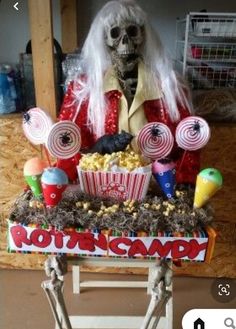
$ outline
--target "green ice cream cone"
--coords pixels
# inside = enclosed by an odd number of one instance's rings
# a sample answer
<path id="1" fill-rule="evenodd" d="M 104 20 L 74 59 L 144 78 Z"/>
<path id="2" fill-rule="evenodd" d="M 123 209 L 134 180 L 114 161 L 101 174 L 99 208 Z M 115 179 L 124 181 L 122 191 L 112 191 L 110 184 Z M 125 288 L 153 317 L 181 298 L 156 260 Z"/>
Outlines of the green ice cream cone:
<path id="1" fill-rule="evenodd" d="M 33 175 L 25 176 L 25 179 L 27 183 L 30 187 L 35 197 L 40 197 L 42 195 L 41 178 L 41 174 L 39 175 Z"/>

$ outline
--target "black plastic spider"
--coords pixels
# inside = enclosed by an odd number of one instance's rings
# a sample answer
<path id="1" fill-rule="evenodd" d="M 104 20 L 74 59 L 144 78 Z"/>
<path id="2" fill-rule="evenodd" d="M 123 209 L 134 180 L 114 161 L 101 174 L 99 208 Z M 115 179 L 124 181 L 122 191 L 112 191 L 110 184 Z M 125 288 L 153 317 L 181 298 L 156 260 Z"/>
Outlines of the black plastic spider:
<path id="1" fill-rule="evenodd" d="M 30 124 L 31 123 L 30 120 L 31 118 L 29 112 L 27 111 L 28 112 L 24 112 L 23 117 L 23 123 L 26 124 Z"/>
<path id="2" fill-rule="evenodd" d="M 155 140 L 159 137 L 160 137 L 161 134 L 163 134 L 163 131 L 162 133 L 158 127 L 158 124 L 152 124 L 154 125 L 150 128 L 150 132 L 151 134 L 153 139 Z"/>
<path id="3" fill-rule="evenodd" d="M 194 122 L 192 126 L 191 127 L 192 131 L 191 132 L 191 136 L 195 136 L 200 133 L 200 128 L 201 130 L 202 124 L 201 126 L 199 120 L 194 120 Z"/>
<path id="4" fill-rule="evenodd" d="M 62 144 L 62 146 L 67 147 L 65 146 L 69 145 L 73 143 L 73 141 L 71 137 L 71 132 L 65 132 L 61 134 L 60 133 L 59 137 Z"/>

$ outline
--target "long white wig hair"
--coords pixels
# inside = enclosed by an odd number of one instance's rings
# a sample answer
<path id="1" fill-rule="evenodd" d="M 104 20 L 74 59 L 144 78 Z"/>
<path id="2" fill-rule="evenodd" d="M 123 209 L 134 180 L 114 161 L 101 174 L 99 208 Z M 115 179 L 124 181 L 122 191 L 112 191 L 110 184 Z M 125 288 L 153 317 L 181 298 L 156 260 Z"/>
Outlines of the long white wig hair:
<path id="1" fill-rule="evenodd" d="M 163 101 L 172 121 L 177 121 L 179 118 L 178 104 L 187 107 L 191 113 L 192 107 L 191 103 L 186 95 L 186 87 L 177 77 L 170 62 L 167 57 L 158 35 L 154 32 L 144 11 L 132 0 L 114 0 L 108 2 L 98 13 L 94 19 L 87 37 L 81 52 L 81 65 L 83 73 L 86 77 L 86 81 L 82 80 L 78 77 L 81 88 L 74 91 L 78 108 L 78 112 L 83 101 L 88 99 L 88 121 L 87 123 L 98 137 L 104 135 L 104 124 L 106 112 L 106 102 L 104 97 L 103 84 L 104 73 L 112 65 L 108 47 L 105 42 L 105 31 L 115 24 L 119 25 L 120 22 L 127 20 L 144 27 L 144 41 L 141 51 L 141 57 L 149 72 L 152 72 L 153 79 L 148 74 L 144 85 L 148 88 L 156 82 L 157 88 L 161 88 L 163 95 Z"/>

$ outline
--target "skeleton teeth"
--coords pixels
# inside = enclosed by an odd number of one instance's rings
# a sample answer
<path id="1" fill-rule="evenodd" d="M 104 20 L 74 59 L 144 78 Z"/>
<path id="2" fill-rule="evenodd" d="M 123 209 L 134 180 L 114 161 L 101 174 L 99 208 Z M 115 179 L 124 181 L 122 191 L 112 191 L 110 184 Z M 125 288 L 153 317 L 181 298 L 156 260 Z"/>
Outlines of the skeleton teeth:
<path id="1" fill-rule="evenodd" d="M 131 51 L 123 51 L 118 53 L 121 55 L 129 55 L 134 53 Z"/>

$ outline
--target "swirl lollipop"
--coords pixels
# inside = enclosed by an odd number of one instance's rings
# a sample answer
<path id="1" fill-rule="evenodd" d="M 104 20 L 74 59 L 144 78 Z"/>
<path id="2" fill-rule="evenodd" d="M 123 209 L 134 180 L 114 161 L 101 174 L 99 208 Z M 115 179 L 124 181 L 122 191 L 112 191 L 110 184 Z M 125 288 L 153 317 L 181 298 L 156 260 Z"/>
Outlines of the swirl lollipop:
<path id="1" fill-rule="evenodd" d="M 207 122 L 202 118 L 197 116 L 190 116 L 180 121 L 176 129 L 176 141 L 179 147 L 180 147 L 185 150 L 192 151 L 194 151 L 203 148 L 208 142 L 210 138 L 210 129 Z"/>
<path id="2" fill-rule="evenodd" d="M 53 125 L 48 135 L 46 143 L 47 148 L 51 155 L 60 159 L 68 159 L 74 156 L 79 152 L 81 145 L 81 139 L 80 130 L 74 122 L 67 120 L 64 121 L 61 121 Z"/>
<path id="3" fill-rule="evenodd" d="M 25 113 L 24 112 L 23 123 L 23 130 L 28 140 L 35 145 L 44 144 L 47 136 L 53 124 L 53 122 L 50 116 L 45 112 L 41 109 L 37 107 L 33 108 L 32 108 Z"/>
<path id="4" fill-rule="evenodd" d="M 165 124 L 156 122 L 146 124 L 139 132 L 137 139 L 138 146 L 143 155 L 153 160 L 156 160 L 164 158 L 169 155 L 172 149 L 174 143 L 174 139 L 172 134 L 169 128 Z"/>

